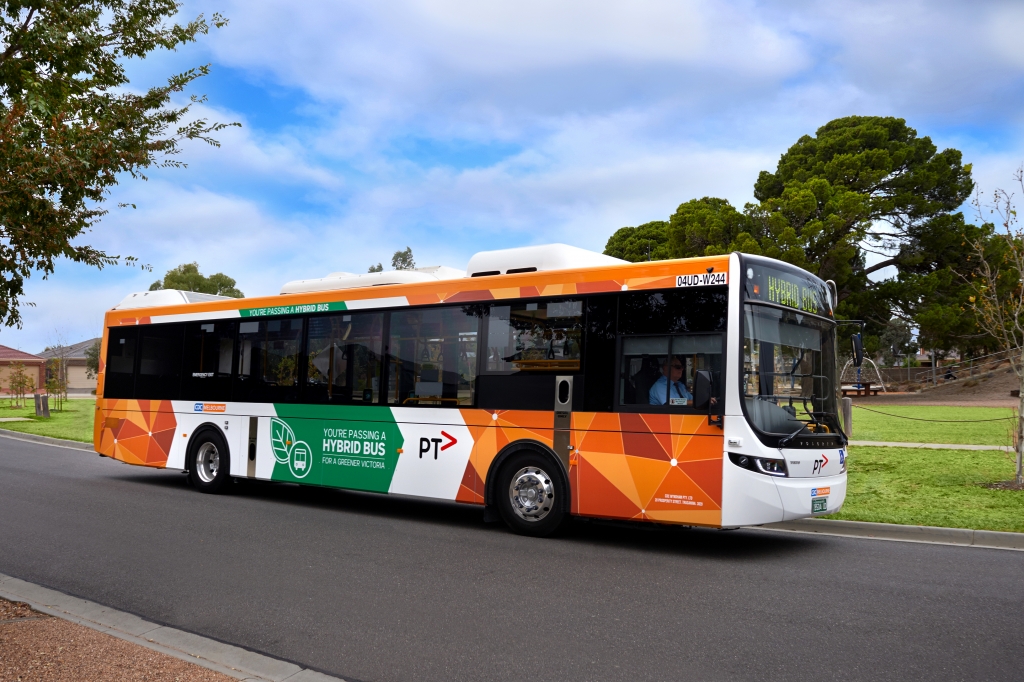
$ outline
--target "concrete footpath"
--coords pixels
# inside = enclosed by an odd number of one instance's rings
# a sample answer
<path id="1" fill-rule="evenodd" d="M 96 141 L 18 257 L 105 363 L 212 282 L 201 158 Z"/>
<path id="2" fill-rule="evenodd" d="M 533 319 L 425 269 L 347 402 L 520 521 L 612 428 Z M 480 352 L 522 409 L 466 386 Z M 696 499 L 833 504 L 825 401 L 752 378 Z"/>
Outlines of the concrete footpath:
<path id="1" fill-rule="evenodd" d="M 295 664 L 169 627 L 150 622 L 133 615 L 8 576 L 0 573 L 0 597 L 8 600 L 27 603 L 35 610 L 76 623 L 115 637 L 218 672 L 237 679 L 258 682 L 343 682 L 338 678 L 300 667 Z"/>
<path id="2" fill-rule="evenodd" d="M 948 444 L 924 443 L 894 442 L 868 441 L 854 441 L 850 440 L 849 445 L 856 446 L 893 447 L 913 448 L 936 449 L 971 450 L 994 450 L 1006 452 L 1015 452 L 1011 446 L 986 445 Z"/>
<path id="3" fill-rule="evenodd" d="M 995 549 L 1024 551 L 1024 533 L 1003 532 L 968 529 L 921 526 L 810 518 L 765 525 L 758 528 L 764 530 L 809 533 L 880 540 L 951 545 Z"/>

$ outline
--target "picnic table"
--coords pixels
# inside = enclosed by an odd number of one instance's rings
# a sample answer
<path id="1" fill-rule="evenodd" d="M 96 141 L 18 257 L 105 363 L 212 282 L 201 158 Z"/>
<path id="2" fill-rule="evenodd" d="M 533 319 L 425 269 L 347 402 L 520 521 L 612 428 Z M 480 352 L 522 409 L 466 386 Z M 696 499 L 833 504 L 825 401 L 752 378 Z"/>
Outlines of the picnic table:
<path id="1" fill-rule="evenodd" d="M 842 395 L 844 398 L 849 394 L 860 396 L 877 395 L 881 389 L 878 387 L 872 387 L 871 381 L 862 381 L 861 383 L 841 387 Z"/>

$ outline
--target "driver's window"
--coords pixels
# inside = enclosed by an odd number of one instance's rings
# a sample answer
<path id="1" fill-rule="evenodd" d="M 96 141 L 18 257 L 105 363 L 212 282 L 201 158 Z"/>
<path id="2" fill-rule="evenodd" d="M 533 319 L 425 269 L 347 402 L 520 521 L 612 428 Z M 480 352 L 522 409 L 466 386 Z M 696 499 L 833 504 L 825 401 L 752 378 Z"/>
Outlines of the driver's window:
<path id="1" fill-rule="evenodd" d="M 621 344 L 619 406 L 647 411 L 661 411 L 692 407 L 696 371 L 709 370 L 715 378 L 720 377 L 722 364 L 722 334 L 683 334 L 679 335 L 624 337 Z"/>

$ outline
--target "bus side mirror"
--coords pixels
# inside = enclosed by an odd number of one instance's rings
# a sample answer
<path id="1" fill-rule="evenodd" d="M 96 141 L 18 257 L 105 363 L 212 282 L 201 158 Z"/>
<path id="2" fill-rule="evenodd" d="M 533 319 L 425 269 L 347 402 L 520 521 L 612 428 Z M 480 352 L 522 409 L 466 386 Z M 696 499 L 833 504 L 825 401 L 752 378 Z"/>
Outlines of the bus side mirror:
<path id="1" fill-rule="evenodd" d="M 694 408 L 700 410 L 709 407 L 712 390 L 712 381 L 710 371 L 704 370 L 698 370 L 695 375 L 694 396 Z"/>
<path id="2" fill-rule="evenodd" d="M 853 363 L 855 367 L 861 367 L 863 363 L 864 357 L 863 346 L 861 334 L 857 333 L 852 336 L 853 350 Z"/>

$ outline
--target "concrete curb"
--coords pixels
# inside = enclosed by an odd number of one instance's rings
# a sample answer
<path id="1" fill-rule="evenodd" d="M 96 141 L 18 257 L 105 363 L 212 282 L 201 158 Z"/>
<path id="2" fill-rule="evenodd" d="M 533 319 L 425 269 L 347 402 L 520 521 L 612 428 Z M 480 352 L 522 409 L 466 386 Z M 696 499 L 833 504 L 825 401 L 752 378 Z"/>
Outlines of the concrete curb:
<path id="1" fill-rule="evenodd" d="M 345 682 L 339 678 L 303 668 L 295 664 L 180 630 L 147 621 L 139 617 L 8 576 L 0 573 L 0 597 L 13 601 L 26 602 L 34 609 L 204 667 L 237 679 L 259 682 Z"/>
<path id="2" fill-rule="evenodd" d="M 801 519 L 797 520 L 765 525 L 758 528 L 766 530 L 796 532 L 908 542 L 912 542 L 1024 551 L 1024 533 L 1002 532 L 967 529 L 920 526 L 824 519 Z"/>
<path id="3" fill-rule="evenodd" d="M 848 445 L 855 446 L 888 447 L 921 448 L 926 449 L 978 450 L 993 450 L 1007 452 L 1014 452 L 1013 448 L 1009 446 L 987 445 L 947 444 L 922 443 L 886 442 L 866 441 L 850 441 Z"/>
<path id="4" fill-rule="evenodd" d="M 12 439 L 45 444 L 93 452 L 95 452 L 93 444 L 32 434 L 4 429 L 0 429 L 0 436 Z"/>

